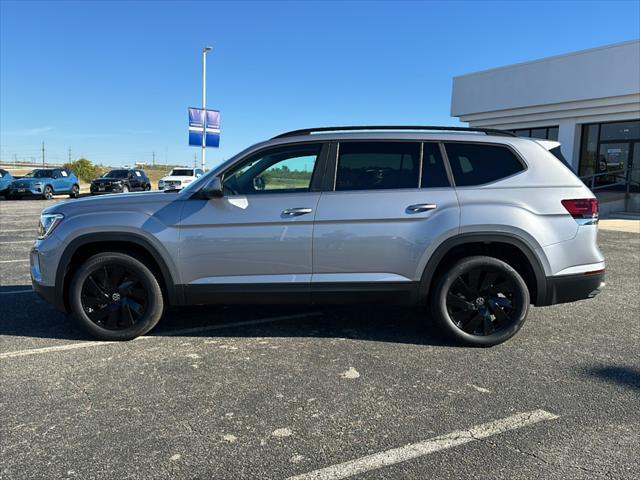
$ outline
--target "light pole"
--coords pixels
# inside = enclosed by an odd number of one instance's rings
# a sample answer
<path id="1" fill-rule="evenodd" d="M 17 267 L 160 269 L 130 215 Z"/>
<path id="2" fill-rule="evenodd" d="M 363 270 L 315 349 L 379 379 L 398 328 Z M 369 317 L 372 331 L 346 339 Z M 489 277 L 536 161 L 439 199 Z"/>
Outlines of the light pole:
<path id="1" fill-rule="evenodd" d="M 202 148 L 202 170 L 206 172 L 206 120 L 207 118 L 206 111 L 206 54 L 214 49 L 211 47 L 205 47 L 203 50 L 203 92 L 202 96 L 203 98 L 202 102 L 203 116 L 203 125 Z"/>

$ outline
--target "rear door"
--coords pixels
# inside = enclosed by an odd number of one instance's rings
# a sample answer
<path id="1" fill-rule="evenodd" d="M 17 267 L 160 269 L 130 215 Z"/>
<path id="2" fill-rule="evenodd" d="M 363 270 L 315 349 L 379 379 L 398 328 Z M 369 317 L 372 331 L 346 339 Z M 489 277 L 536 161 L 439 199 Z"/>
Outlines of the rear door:
<path id="1" fill-rule="evenodd" d="M 233 302 L 238 298 L 251 301 L 250 295 L 259 295 L 254 300 L 261 303 L 306 302 L 310 301 L 309 286 L 312 270 L 312 244 L 313 222 L 320 194 L 319 180 L 323 172 L 327 148 L 318 142 L 293 145 L 271 147 L 253 154 L 223 173 L 224 197 L 207 200 L 192 198 L 185 202 L 181 223 L 180 261 L 181 273 L 188 302 L 199 303 L 219 300 Z"/>
<path id="2" fill-rule="evenodd" d="M 312 291 L 340 291 L 353 293 L 359 291 L 411 289 L 419 281 L 431 250 L 444 238 L 457 232 L 459 225 L 459 209 L 456 194 L 450 183 L 450 176 L 443 161 L 442 149 L 437 142 L 379 141 L 350 141 L 338 143 L 334 160 L 335 176 L 332 191 L 323 192 L 317 209 L 313 241 L 313 266 Z M 322 299 L 321 294 L 314 293 L 314 298 Z"/>

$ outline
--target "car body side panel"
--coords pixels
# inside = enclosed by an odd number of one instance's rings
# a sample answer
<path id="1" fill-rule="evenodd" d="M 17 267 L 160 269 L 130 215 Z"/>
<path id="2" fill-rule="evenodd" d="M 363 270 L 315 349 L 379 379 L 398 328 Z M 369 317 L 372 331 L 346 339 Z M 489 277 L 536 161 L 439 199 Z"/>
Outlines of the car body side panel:
<path id="1" fill-rule="evenodd" d="M 219 284 L 222 279 L 215 277 L 239 277 L 229 283 L 251 283 L 257 275 L 265 283 L 308 283 L 311 272 L 311 258 L 313 221 L 320 193 L 315 192 L 287 194 L 264 194 L 241 196 L 230 196 L 208 200 L 190 199 L 186 201 L 180 226 L 180 252 L 179 261 L 184 284 Z M 283 216 L 283 211 L 290 208 L 310 208 L 312 212 L 299 216 Z"/>
<path id="2" fill-rule="evenodd" d="M 322 281 L 328 277 L 337 282 L 340 278 L 349 282 L 391 278 L 397 281 L 400 277 L 410 281 L 419 281 L 426 261 L 424 253 L 445 238 L 458 233 L 459 221 L 458 202 L 453 188 L 424 189 L 324 192 L 319 203 L 314 230 L 313 253 L 313 281 Z M 407 213 L 406 207 L 416 204 L 434 204 L 438 208 L 420 213 Z"/>
<path id="3" fill-rule="evenodd" d="M 111 196 L 87 198 L 58 204 L 46 211 L 62 213 L 66 217 L 49 237 L 35 242 L 35 248 L 38 252 L 43 285 L 51 286 L 55 285 L 57 268 L 66 249 L 78 238 L 91 236 L 92 241 L 101 241 L 100 234 L 119 234 L 125 240 L 133 236 L 141 238 L 155 249 L 166 265 L 175 284 L 181 283 L 177 265 L 179 232 L 177 226 L 183 201 L 168 202 L 167 194 L 130 194 L 125 202 L 123 197 Z M 100 214 L 96 213 L 96 201 L 100 201 Z M 117 239 L 111 235 L 109 241 Z"/>

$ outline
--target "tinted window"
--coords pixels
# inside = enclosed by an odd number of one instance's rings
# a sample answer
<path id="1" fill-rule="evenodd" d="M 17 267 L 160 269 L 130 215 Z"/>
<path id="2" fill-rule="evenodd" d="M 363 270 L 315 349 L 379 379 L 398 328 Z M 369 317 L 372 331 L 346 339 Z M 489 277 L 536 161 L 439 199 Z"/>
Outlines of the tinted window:
<path id="1" fill-rule="evenodd" d="M 346 142 L 340 144 L 336 180 L 336 190 L 390 189 L 403 188 L 418 188 L 420 143 L 400 142 Z"/>
<path id="2" fill-rule="evenodd" d="M 170 176 L 193 176 L 193 170 L 191 169 L 175 169 L 171 172 Z"/>
<path id="3" fill-rule="evenodd" d="M 224 175 L 223 183 L 225 192 L 230 195 L 243 195 L 261 193 L 303 192 L 309 191 L 315 165 L 321 148 L 321 144 L 306 144 L 275 148 L 258 154 L 252 157 L 240 166 Z"/>
<path id="4" fill-rule="evenodd" d="M 449 181 L 438 143 L 425 143 L 423 146 L 423 157 L 422 176 L 421 187 L 426 188 L 449 187 L 450 185 Z"/>
<path id="5" fill-rule="evenodd" d="M 508 148 L 494 145 L 455 143 L 446 143 L 445 146 L 456 184 L 460 186 L 480 185 L 498 180 L 522 171 L 524 167 L 518 159 Z"/>
<path id="6" fill-rule="evenodd" d="M 102 176 L 105 178 L 127 178 L 128 176 L 129 171 L 127 170 L 113 170 Z"/>

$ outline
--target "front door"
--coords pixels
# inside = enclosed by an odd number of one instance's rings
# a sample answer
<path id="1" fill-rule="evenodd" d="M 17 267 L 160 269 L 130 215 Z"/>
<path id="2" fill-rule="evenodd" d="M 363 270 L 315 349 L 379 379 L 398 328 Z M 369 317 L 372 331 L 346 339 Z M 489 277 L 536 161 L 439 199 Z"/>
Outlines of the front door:
<path id="1" fill-rule="evenodd" d="M 459 208 L 455 190 L 451 187 L 438 143 L 430 142 L 376 141 L 350 141 L 339 143 L 335 169 L 336 175 L 333 191 L 323 193 L 319 202 L 314 230 L 312 291 L 314 300 L 321 302 L 343 295 L 350 297 L 345 301 L 352 301 L 355 294 L 377 291 L 373 300 L 387 301 L 388 294 L 400 301 L 417 286 L 431 248 L 441 236 L 456 233 L 459 225 Z"/>
<path id="2" fill-rule="evenodd" d="M 311 273 L 313 222 L 320 194 L 314 187 L 314 178 L 322 169 L 317 168 L 323 145 L 315 143 L 270 148 L 252 155 L 223 174 L 224 197 L 209 200 L 193 199 L 187 201 L 182 214 L 180 244 L 180 268 L 189 302 L 204 303 L 211 301 L 254 301 L 258 303 L 280 303 L 286 298 L 288 304 L 294 301 L 308 302 Z"/>

